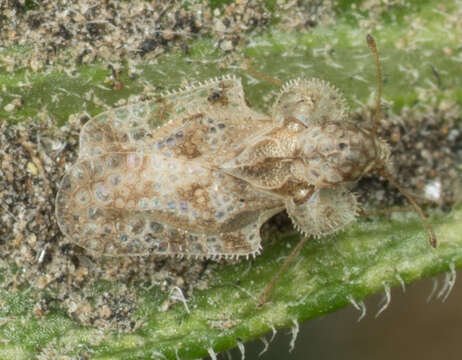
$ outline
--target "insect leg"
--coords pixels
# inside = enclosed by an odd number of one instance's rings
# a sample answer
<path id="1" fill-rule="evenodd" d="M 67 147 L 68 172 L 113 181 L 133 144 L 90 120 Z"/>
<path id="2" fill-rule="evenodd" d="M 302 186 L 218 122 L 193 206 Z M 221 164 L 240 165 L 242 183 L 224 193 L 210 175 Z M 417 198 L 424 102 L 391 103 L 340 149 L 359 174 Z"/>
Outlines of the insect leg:
<path id="1" fill-rule="evenodd" d="M 273 277 L 271 281 L 267 286 L 263 293 L 260 295 L 257 307 L 263 306 L 267 301 L 269 296 L 277 281 L 282 275 L 294 259 L 297 254 L 302 248 L 305 243 L 309 240 L 310 236 L 303 236 L 303 237 L 292 251 L 278 271 Z"/>
<path id="2" fill-rule="evenodd" d="M 251 62 L 248 58 L 245 60 L 245 64 L 244 66 L 245 70 L 253 76 L 261 80 L 272 83 L 278 86 L 282 86 L 282 84 L 281 80 L 266 75 L 252 68 Z"/>

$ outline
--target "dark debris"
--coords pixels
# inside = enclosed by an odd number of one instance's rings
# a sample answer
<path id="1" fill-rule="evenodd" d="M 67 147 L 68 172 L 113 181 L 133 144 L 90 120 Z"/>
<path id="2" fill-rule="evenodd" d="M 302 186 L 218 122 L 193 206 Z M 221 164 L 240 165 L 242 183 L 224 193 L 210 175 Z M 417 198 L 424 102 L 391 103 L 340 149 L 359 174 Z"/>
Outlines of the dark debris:
<path id="1" fill-rule="evenodd" d="M 438 107 L 430 107 L 410 109 L 405 107 L 399 115 L 390 115 L 383 120 L 378 129 L 378 135 L 390 143 L 392 150 L 392 160 L 394 171 L 393 177 L 399 184 L 413 195 L 419 204 L 437 207 L 443 210 L 450 210 L 453 205 L 461 200 L 461 187 L 460 176 L 462 168 L 462 128 L 460 108 L 455 104 L 448 106 L 443 104 Z M 355 188 L 360 197 L 360 201 L 367 203 L 369 208 L 378 209 L 384 209 L 402 205 L 407 203 L 403 196 L 390 184 L 386 180 L 374 175 L 368 175 L 361 179 Z M 370 111 L 365 112 L 355 115 L 355 120 L 371 124 Z"/>
<path id="2" fill-rule="evenodd" d="M 76 160 L 81 122 L 73 122 L 59 128 L 54 124 L 26 124 L 12 125 L 2 121 L 0 125 L 0 250 L 2 254 L 0 265 L 8 274 L 0 286 L 13 291 L 24 285 L 34 288 L 39 295 L 33 312 L 39 317 L 47 313 L 50 307 L 59 305 L 65 308 L 70 316 L 87 325 L 116 327 L 120 330 L 130 331 L 142 323 L 132 316 L 137 302 L 136 295 L 128 284 L 136 282 L 159 287 L 167 293 L 171 287 L 178 287 L 187 294 L 191 284 L 204 287 L 208 278 L 204 275 L 205 263 L 200 261 L 173 259 L 154 259 L 149 257 L 95 258 L 71 243 L 60 233 L 54 215 L 54 203 L 57 189 L 66 168 L 70 167 Z M 95 295 L 94 288 L 99 280 L 110 280 L 122 284 L 116 293 L 106 293 Z M 16 266 L 24 270 L 15 273 Z"/>

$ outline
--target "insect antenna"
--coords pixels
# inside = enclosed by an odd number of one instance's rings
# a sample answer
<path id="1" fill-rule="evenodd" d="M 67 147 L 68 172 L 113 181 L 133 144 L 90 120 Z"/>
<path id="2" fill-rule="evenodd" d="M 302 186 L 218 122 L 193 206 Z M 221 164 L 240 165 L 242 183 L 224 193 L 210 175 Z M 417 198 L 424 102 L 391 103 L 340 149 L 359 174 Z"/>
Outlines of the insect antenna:
<path id="1" fill-rule="evenodd" d="M 375 137 L 379 121 L 380 121 L 380 109 L 382 93 L 382 72 L 380 63 L 379 56 L 375 41 L 371 34 L 367 34 L 367 43 L 374 56 L 374 60 L 376 65 L 377 77 L 377 84 L 378 88 L 376 102 L 376 106 L 375 117 L 372 129 L 372 136 Z"/>
<path id="2" fill-rule="evenodd" d="M 437 245 L 437 238 L 422 209 L 416 202 L 410 194 L 406 191 L 397 183 L 383 170 L 378 172 L 378 174 L 385 178 L 385 179 L 395 187 L 396 187 L 401 194 L 406 197 L 406 198 L 413 206 L 416 211 L 419 215 L 424 226 L 428 232 L 429 242 L 434 249 Z"/>
<path id="3" fill-rule="evenodd" d="M 410 194 L 406 191 L 383 169 L 381 169 L 377 172 L 390 183 L 397 188 L 397 189 L 413 206 L 416 211 L 419 215 L 424 226 L 427 230 L 430 244 L 434 249 L 437 245 L 437 240 L 433 230 L 421 208 Z M 375 41 L 371 34 L 367 34 L 367 43 L 374 56 L 377 72 L 377 83 L 378 89 L 377 93 L 375 117 L 373 126 L 371 131 L 373 137 L 376 137 L 377 128 L 380 121 L 381 113 L 380 108 L 382 92 L 382 74 L 378 51 L 376 45 Z"/>

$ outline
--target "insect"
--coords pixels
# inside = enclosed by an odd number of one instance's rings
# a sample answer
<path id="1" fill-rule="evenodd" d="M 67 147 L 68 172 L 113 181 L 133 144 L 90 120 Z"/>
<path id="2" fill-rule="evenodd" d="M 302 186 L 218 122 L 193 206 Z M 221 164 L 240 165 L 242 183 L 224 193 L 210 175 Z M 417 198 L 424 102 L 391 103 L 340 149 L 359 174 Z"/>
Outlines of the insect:
<path id="1" fill-rule="evenodd" d="M 380 116 L 381 73 L 374 40 L 368 36 L 368 43 L 374 53 L 378 70 L 379 85 L 376 118 L 372 129 L 364 129 L 348 120 L 345 102 L 341 94 L 330 83 L 317 79 L 297 79 L 284 85 L 269 115 L 260 114 L 247 106 L 240 80 L 230 76 L 216 79 L 169 94 L 150 102 L 134 104 L 110 110 L 95 117 L 82 128 L 78 161 L 64 176 L 56 200 L 56 215 L 61 231 L 74 242 L 94 253 L 116 256 L 128 256 L 153 254 L 218 259 L 257 255 L 261 250 L 260 228 L 269 218 L 285 209 L 294 225 L 304 236 L 261 296 L 260 303 L 264 303 L 277 280 L 309 237 L 318 237 L 337 232 L 356 218 L 359 208 L 355 195 L 349 189 L 349 185 L 367 173 L 378 173 L 397 186 L 416 208 L 429 232 L 431 245 L 436 246 L 436 239 L 421 210 L 412 198 L 389 177 L 390 147 L 375 135 Z"/>

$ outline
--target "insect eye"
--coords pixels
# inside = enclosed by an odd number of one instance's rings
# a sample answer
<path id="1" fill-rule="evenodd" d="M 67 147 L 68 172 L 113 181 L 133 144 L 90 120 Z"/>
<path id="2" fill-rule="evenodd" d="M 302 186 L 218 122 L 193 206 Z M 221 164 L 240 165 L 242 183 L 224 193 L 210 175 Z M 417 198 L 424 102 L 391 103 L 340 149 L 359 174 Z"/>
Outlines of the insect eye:
<path id="1" fill-rule="evenodd" d="M 345 143 L 339 143 L 338 148 L 340 149 L 338 150 L 343 150 L 347 148 L 349 146 Z"/>

